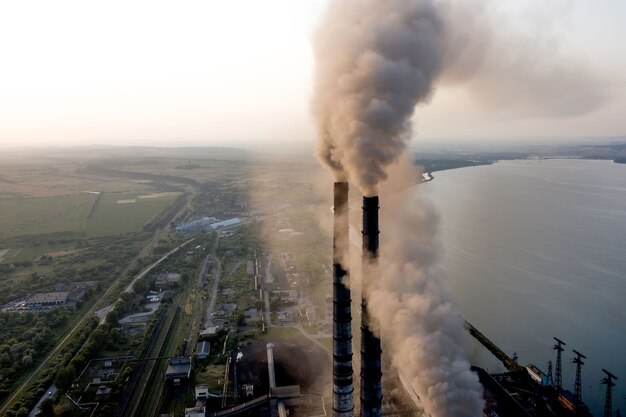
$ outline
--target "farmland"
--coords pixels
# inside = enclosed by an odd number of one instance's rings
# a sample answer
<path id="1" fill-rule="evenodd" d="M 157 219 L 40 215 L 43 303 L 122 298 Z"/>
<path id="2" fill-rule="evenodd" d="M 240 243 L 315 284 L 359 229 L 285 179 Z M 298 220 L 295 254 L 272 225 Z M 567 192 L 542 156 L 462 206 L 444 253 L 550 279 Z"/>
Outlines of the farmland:
<path id="1" fill-rule="evenodd" d="M 130 232 L 138 230 L 155 215 L 168 206 L 176 199 L 177 194 L 169 193 L 164 195 L 106 194 L 100 198 L 95 194 L 79 194 L 62 196 L 31 198 L 21 198 L 0 200 L 0 239 L 31 235 L 44 235 L 63 232 L 70 232 L 85 234 L 89 237 Z"/>
<path id="2" fill-rule="evenodd" d="M 87 236 L 100 236 L 112 234 L 120 234 L 139 230 L 148 221 L 154 216 L 167 207 L 176 199 L 178 194 L 174 193 L 169 193 L 162 195 L 154 195 L 154 197 L 148 195 L 126 194 L 104 194 L 101 198 L 90 219 L 87 220 L 84 230 Z"/>
<path id="3" fill-rule="evenodd" d="M 47 234 L 62 232 L 79 232 L 83 230 L 88 215 L 97 199 L 97 195 L 89 194 L 78 194 L 74 195 L 34 198 L 21 198 L 0 200 L 0 239 L 24 235 Z"/>

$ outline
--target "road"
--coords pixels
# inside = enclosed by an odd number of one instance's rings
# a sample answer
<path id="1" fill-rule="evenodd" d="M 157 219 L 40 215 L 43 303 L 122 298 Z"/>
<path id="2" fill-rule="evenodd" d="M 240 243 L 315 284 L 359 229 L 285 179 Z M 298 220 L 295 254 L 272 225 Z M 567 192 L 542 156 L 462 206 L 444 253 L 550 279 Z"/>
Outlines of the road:
<path id="1" fill-rule="evenodd" d="M 5 412 L 8 407 L 22 392 L 32 381 L 37 374 L 45 368 L 50 360 L 65 344 L 74 334 L 80 328 L 89 320 L 93 317 L 100 302 L 110 295 L 117 287 L 117 279 L 92 306 L 89 310 L 69 332 L 57 344 L 51 352 L 45 357 L 41 363 L 24 381 L 0 407 L 0 414 Z M 142 271 L 139 275 L 143 276 L 149 271 L 165 259 L 171 254 L 175 252 L 196 238 L 192 238 L 178 246 L 163 257 Z M 131 262 L 120 275 L 118 280 L 126 274 L 134 265 L 138 258 L 144 254 L 145 247 L 138 256 L 134 258 Z M 133 282 L 137 279 L 136 277 Z"/>
<path id="2" fill-rule="evenodd" d="M 272 327 L 271 316 L 270 306 L 269 295 L 269 291 L 265 289 L 264 288 L 263 292 L 265 308 L 264 311 L 264 318 L 266 327 Z"/>
<path id="3" fill-rule="evenodd" d="M 56 395 L 57 391 L 57 389 L 56 385 L 52 384 L 44 393 L 40 399 L 35 406 L 28 415 L 28 417 L 35 417 L 35 415 L 39 409 L 40 406 L 43 401 Z"/>
<path id="4" fill-rule="evenodd" d="M 186 241 L 180 245 L 170 251 L 158 260 L 146 268 L 138 274 L 135 277 L 128 285 L 125 289 L 124 292 L 128 293 L 132 291 L 133 286 L 137 280 L 141 279 L 155 267 L 165 260 L 171 255 L 192 241 L 196 239 L 195 237 Z"/>
<path id="5" fill-rule="evenodd" d="M 265 276 L 264 278 L 265 284 L 272 284 L 273 282 L 273 277 L 271 271 L 272 256 L 271 253 L 268 256 L 268 260 L 267 262 Z"/>

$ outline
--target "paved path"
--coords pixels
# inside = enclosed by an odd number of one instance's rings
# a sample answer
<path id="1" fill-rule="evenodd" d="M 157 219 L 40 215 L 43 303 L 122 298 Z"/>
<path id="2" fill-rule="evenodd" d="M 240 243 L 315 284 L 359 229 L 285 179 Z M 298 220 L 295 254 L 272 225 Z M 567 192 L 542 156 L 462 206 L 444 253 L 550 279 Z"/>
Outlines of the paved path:
<path id="1" fill-rule="evenodd" d="M 35 417 L 35 415 L 39 409 L 40 406 L 43 401 L 56 395 L 57 391 L 57 388 L 53 383 L 44 393 L 40 399 L 35 406 L 28 415 L 28 417 Z"/>
<path id="2" fill-rule="evenodd" d="M 195 237 L 186 241 L 180 245 L 170 251 L 158 260 L 143 270 L 138 274 L 135 277 L 127 286 L 124 291 L 124 292 L 128 293 L 132 291 L 133 286 L 136 281 L 142 278 L 154 268 L 166 259 L 171 255 L 192 241 L 196 239 Z"/>

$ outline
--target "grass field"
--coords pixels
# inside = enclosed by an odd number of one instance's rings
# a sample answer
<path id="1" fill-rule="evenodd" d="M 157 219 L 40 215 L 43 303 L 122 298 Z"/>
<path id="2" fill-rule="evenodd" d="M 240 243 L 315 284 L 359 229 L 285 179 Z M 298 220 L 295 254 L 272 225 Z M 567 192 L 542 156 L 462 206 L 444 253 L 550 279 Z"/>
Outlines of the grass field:
<path id="1" fill-rule="evenodd" d="M 71 252 L 75 251 L 76 242 L 69 242 L 67 243 L 53 244 L 41 243 L 26 245 L 22 245 L 15 247 L 11 247 L 5 255 L 0 258 L 0 263 L 4 262 L 8 263 L 25 261 L 29 260 L 33 260 L 45 254 L 49 254 L 55 257 L 59 256 L 61 253 L 70 251 Z"/>
<path id="2" fill-rule="evenodd" d="M 27 198 L 4 200 L 0 200 L 0 239 L 24 235 L 47 234 L 58 232 L 79 232 L 83 229 L 85 221 L 97 197 L 93 194 L 77 194 L 73 195 L 39 198 Z"/>
<path id="3" fill-rule="evenodd" d="M 154 216 L 167 207 L 177 198 L 177 194 L 168 193 L 162 194 L 103 194 L 100 199 L 96 194 L 81 193 L 73 195 L 31 198 L 19 198 L 0 200 L 0 240 L 20 236 L 44 235 L 61 232 L 85 233 L 89 237 L 126 233 L 138 230 Z"/>
<path id="4" fill-rule="evenodd" d="M 103 194 L 91 218 L 86 223 L 85 231 L 88 236 L 100 236 L 114 234 L 120 234 L 138 230 L 151 218 L 167 207 L 176 199 L 177 195 L 164 195 L 157 198 L 142 198 L 136 194 Z"/>

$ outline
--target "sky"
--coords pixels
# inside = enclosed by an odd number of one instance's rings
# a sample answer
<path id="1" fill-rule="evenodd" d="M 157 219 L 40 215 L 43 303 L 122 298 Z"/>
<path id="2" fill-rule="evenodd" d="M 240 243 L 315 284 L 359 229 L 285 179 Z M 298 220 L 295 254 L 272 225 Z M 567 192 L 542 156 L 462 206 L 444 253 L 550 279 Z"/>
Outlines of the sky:
<path id="1" fill-rule="evenodd" d="M 326 4 L 324 0 L 134 1 L 26 1 L 0 2 L 0 146 L 102 144 L 175 146 L 314 141 L 316 133 L 310 111 L 314 65 L 311 38 Z M 455 74 L 444 76 L 430 102 L 417 108 L 414 123 L 415 140 L 607 136 L 626 135 L 626 124 L 623 115 L 626 104 L 626 47 L 623 25 L 626 14 L 626 2 L 619 0 L 594 2 L 587 0 L 483 0 L 488 10 L 484 22 L 494 46 L 478 71 L 470 76 Z M 573 103 L 589 103 L 569 111 Z M 547 72 L 550 83 L 540 80 Z"/>

